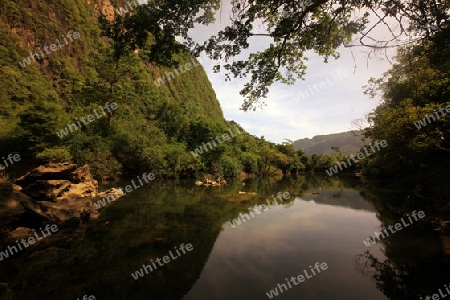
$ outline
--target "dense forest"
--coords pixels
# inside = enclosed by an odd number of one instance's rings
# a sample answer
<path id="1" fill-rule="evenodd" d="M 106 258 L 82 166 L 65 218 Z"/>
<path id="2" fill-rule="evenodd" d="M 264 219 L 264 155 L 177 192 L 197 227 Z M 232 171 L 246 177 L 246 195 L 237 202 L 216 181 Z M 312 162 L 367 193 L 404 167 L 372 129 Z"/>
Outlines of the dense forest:
<path id="1" fill-rule="evenodd" d="M 276 295 L 289 276 L 308 272 L 316 262 L 328 262 L 331 269 L 283 294 L 284 299 L 429 299 L 450 282 L 450 206 L 448 202 L 450 170 L 450 0 L 307 0 L 151 0 L 138 6 L 139 0 L 0 0 L 0 235 L 0 299 L 89 299 L 260 299 Z M 316 55 L 325 62 L 339 58 L 341 48 L 363 47 L 370 57 L 395 49 L 396 57 L 384 56 L 393 64 L 381 78 L 371 78 L 363 89 L 366 96 L 381 99 L 380 104 L 364 118 L 353 121 L 353 131 L 293 141 L 280 136 L 281 144 L 253 135 L 234 120 L 227 120 L 198 56 L 212 59 L 214 72 L 225 73 L 225 80 L 246 78 L 240 92 L 243 112 L 263 108 L 273 84 L 291 85 L 305 78 L 308 57 Z M 229 7 L 227 25 L 201 42 L 193 39 L 188 33 L 198 25 L 217 25 L 215 18 Z M 250 39 L 258 35 L 269 38 L 251 53 Z M 192 253 L 165 261 L 177 251 L 194 244 Z M 385 30 L 381 41 L 373 38 L 381 27 Z M 264 30 L 254 31 L 258 23 Z"/>
<path id="2" fill-rule="evenodd" d="M 174 71 L 174 67 L 155 62 L 148 48 L 124 54 L 118 58 L 114 55 L 116 45 L 107 36 L 106 30 L 97 19 L 113 21 L 114 8 L 107 2 L 99 2 L 88 5 L 82 1 L 65 0 L 58 3 L 48 3 L 10 0 L 0 2 L 0 83 L 2 91 L 0 102 L 0 154 L 5 157 L 12 152 L 21 154 L 21 161 L 6 169 L 4 174 L 14 177 L 39 164 L 49 161 L 69 161 L 82 165 L 88 163 L 96 179 L 112 179 L 150 170 L 162 177 L 194 176 L 203 173 L 221 174 L 227 176 L 235 176 L 243 171 L 249 174 L 266 174 L 301 170 L 303 167 L 297 154 L 290 145 L 278 145 L 248 134 L 233 121 L 226 121 L 211 85 L 203 69 L 192 54 L 184 47 L 173 41 L 181 49 L 171 56 L 171 61 L 181 66 L 191 63 L 193 67 L 189 72 L 181 73 L 162 84 L 156 84 L 161 77 Z M 46 45 L 50 45 L 70 31 L 80 33 L 80 38 L 72 41 L 67 46 L 24 67 L 19 64 L 33 51 L 38 52 Z M 200 155 L 193 155 L 191 151 L 238 126 L 242 133 Z M 117 109 L 86 125 L 78 121 L 99 111 L 108 103 L 117 103 Z M 124 6 L 126 1 L 116 1 L 115 8 Z M 147 42 L 150 48 L 155 39 L 150 35 Z M 63 138 L 58 135 L 65 129 L 70 129 Z M 70 124 L 81 124 L 78 129 L 70 128 Z M 115 14 L 117 20 L 121 15 Z"/>
<path id="3" fill-rule="evenodd" d="M 373 139 L 386 139 L 389 143 L 389 147 L 368 159 L 364 165 L 366 175 L 373 178 L 383 178 L 414 188 L 416 194 L 422 197 L 433 194 L 433 200 L 427 197 L 427 202 L 437 202 L 441 208 L 447 207 L 447 197 L 449 190 L 448 180 L 450 173 L 450 123 L 448 115 L 450 111 L 450 31 L 447 24 L 435 31 L 432 37 L 423 40 L 419 43 L 400 49 L 397 58 L 397 63 L 387 72 L 383 78 L 372 79 L 366 89 L 366 93 L 373 96 L 380 92 L 383 97 L 383 102 L 369 116 L 367 120 L 368 126 L 364 129 L 365 135 Z"/>
<path id="4" fill-rule="evenodd" d="M 42 3 L 22 1 L 2 1 L 0 13 L 0 59 L 2 92 L 0 102 L 0 154 L 5 157 L 11 153 L 20 154 L 21 161 L 3 171 L 3 176 L 12 178 L 38 164 L 48 161 L 70 161 L 79 165 L 89 164 L 96 179 L 112 179 L 129 176 L 142 171 L 154 171 L 161 178 L 192 177 L 207 173 L 236 176 L 243 172 L 255 175 L 286 174 L 325 170 L 348 158 L 348 151 L 331 144 L 326 146 L 331 153 L 306 155 L 304 151 L 295 149 L 292 141 L 276 144 L 249 134 L 235 122 L 225 120 L 209 80 L 190 49 L 171 38 L 176 35 L 187 36 L 186 29 L 193 21 L 207 23 L 213 20 L 209 13 L 218 7 L 216 1 L 195 4 L 195 9 L 180 10 L 174 17 L 167 13 L 164 20 L 151 9 L 153 2 L 124 14 L 115 9 L 126 6 L 126 1 L 97 1 L 87 5 L 82 1 L 64 0 L 57 3 Z M 442 15 L 439 26 L 427 28 L 427 37 L 400 49 L 396 63 L 383 79 L 372 79 L 365 92 L 371 96 L 381 91 L 384 102 L 369 116 L 366 127 L 361 129 L 368 141 L 386 140 L 390 145 L 387 149 L 360 161 L 346 171 L 354 172 L 355 168 L 367 177 L 388 179 L 415 186 L 419 193 L 429 191 L 436 178 L 448 175 L 448 119 L 445 114 L 419 129 L 414 123 L 432 114 L 436 115 L 449 104 L 448 25 Z M 219 36 L 196 50 L 208 52 L 214 59 L 213 48 L 232 56 L 240 52 L 221 46 L 224 37 L 234 42 L 240 35 Z M 44 56 L 41 49 L 75 32 L 80 37 L 66 42 L 66 47 Z M 88 124 L 79 121 L 113 104 L 117 107 Z M 235 128 L 243 132 L 217 144 L 215 139 Z M 246 103 L 248 109 L 257 101 L 256 92 L 244 88 L 243 93 L 253 95 Z M 339 44 L 327 45 L 324 56 L 336 56 L 333 49 Z M 249 65 L 235 65 L 228 68 L 237 75 Z M 347 42 L 349 32 L 344 31 L 335 36 L 341 43 Z M 28 65 L 23 61 L 34 53 L 42 53 Z M 201 8 L 207 12 L 203 18 L 194 17 Z M 172 18 L 179 28 L 177 33 L 167 19 Z M 204 145 L 204 152 L 194 156 L 194 150 Z M 180 72 L 188 63 L 192 69 L 188 72 Z M 156 22 L 163 23 L 168 29 L 153 26 Z M 279 26 L 288 27 L 281 18 Z M 184 13 L 187 20 L 177 20 Z M 60 134 L 69 128 L 66 136 Z M 282 18 L 294 17 L 284 14 Z"/>

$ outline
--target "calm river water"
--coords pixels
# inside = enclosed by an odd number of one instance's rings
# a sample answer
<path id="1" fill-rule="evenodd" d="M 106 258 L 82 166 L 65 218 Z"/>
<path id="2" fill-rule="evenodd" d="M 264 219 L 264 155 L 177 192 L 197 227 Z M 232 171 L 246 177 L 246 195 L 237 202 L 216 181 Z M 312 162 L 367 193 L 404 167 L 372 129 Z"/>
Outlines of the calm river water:
<path id="1" fill-rule="evenodd" d="M 18 258 L 0 263 L 0 272 L 7 272 L 13 279 L 13 292 L 9 299 L 82 299 L 83 295 L 93 295 L 97 299 L 181 299 L 185 300 L 218 299 L 230 300 L 277 299 L 418 299 L 433 295 L 450 283 L 449 256 L 445 254 L 441 235 L 419 223 L 415 223 L 391 235 L 377 244 L 367 247 L 363 242 L 383 226 L 400 222 L 401 215 L 399 205 L 403 200 L 401 193 L 371 189 L 356 181 L 342 181 L 337 178 L 301 178 L 295 179 L 247 180 L 244 186 L 237 180 L 224 187 L 196 187 L 192 182 L 154 182 L 131 193 L 100 210 L 102 218 L 91 223 L 83 240 L 71 244 L 67 251 L 43 253 L 35 257 Z M 136 280 L 132 275 L 145 265 L 169 255 L 169 260 Z M 272 195 L 276 196 L 278 192 L 288 192 L 292 197 L 278 205 L 273 205 Z M 182 244 L 192 244 L 193 250 L 177 255 L 174 249 Z M 229 222 L 251 211 L 247 220 L 233 227 Z M 254 209 L 255 205 L 267 204 L 269 198 L 273 206 L 258 214 Z M 312 273 L 311 268 L 317 263 L 326 263 L 327 269 Z M 285 285 L 277 297 L 270 291 L 279 288 Z M 305 270 L 309 277 L 298 283 L 298 275 L 305 275 Z M 238 195 L 239 190 L 255 194 Z M 170 259 L 169 250 L 176 257 Z"/>

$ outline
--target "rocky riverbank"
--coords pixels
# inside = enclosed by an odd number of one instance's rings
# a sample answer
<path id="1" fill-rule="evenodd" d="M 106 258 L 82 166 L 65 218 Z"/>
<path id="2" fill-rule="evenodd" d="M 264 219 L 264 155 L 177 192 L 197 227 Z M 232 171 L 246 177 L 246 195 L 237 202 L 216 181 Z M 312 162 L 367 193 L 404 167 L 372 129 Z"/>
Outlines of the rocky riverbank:
<path id="1" fill-rule="evenodd" d="M 78 168 L 77 164 L 64 163 L 50 163 L 35 169 L 16 180 L 13 184 L 0 185 L 0 227 L 1 245 L 21 238 L 27 238 L 30 234 L 32 228 L 38 228 L 50 223 L 72 232 L 79 231 L 81 225 L 98 218 L 98 212 L 92 203 L 92 199 L 97 196 L 98 182 L 91 177 L 88 164 Z"/>

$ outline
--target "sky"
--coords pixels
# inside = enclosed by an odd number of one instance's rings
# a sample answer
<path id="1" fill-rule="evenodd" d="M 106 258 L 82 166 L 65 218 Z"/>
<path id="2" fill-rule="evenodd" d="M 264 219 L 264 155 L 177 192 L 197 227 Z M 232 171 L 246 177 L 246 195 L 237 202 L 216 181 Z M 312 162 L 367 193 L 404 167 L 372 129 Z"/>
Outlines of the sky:
<path id="1" fill-rule="evenodd" d="M 214 74 L 208 64 L 204 64 L 205 69 L 216 93 L 226 119 L 235 121 L 251 134 L 259 137 L 264 136 L 266 140 L 279 143 L 286 139 L 294 141 L 298 139 L 320 135 L 347 131 L 355 129 L 351 125 L 352 120 L 362 118 L 371 111 L 380 103 L 379 98 L 372 99 L 363 94 L 363 87 L 371 76 L 377 78 L 389 68 L 389 64 L 382 62 L 369 62 L 369 69 L 363 53 L 356 62 L 356 68 L 349 51 L 341 51 L 341 59 L 325 64 L 320 57 L 312 55 L 308 64 L 307 74 L 304 81 L 299 81 L 293 86 L 275 84 L 270 87 L 270 92 L 265 102 L 268 106 L 245 112 L 240 109 L 244 99 L 239 93 L 243 86 L 245 81 L 237 79 L 227 83 L 223 74 Z"/>
<path id="2" fill-rule="evenodd" d="M 312 52 L 308 53 L 307 72 L 304 81 L 298 81 L 292 86 L 281 84 L 275 84 L 270 87 L 270 91 L 265 102 L 268 106 L 245 112 L 240 109 L 245 99 L 239 93 L 247 79 L 234 79 L 230 82 L 226 82 L 224 73 L 217 74 L 212 71 L 213 62 L 204 56 L 199 58 L 212 84 L 225 116 L 226 120 L 233 120 L 240 124 L 247 132 L 258 137 L 264 136 L 265 140 L 280 143 L 287 139 L 294 141 L 302 138 L 347 131 L 357 129 L 351 126 L 352 120 L 363 118 L 380 103 L 380 98 L 370 98 L 363 94 L 363 86 L 367 84 L 370 77 L 378 78 L 391 67 L 389 60 L 385 58 L 384 53 L 368 55 L 370 50 L 362 47 L 342 48 L 338 50 L 341 56 L 338 60 L 330 59 L 328 63 L 324 63 L 322 58 Z M 190 35 L 197 41 L 203 41 L 226 25 L 229 19 L 229 6 L 225 3 L 221 10 L 222 17 L 216 16 L 217 22 L 208 26 L 200 25 L 191 30 Z M 264 50 L 270 42 L 270 38 L 261 36 L 251 38 L 249 51 Z M 265 31 L 262 26 L 256 30 Z M 393 57 L 391 52 L 388 56 Z"/>

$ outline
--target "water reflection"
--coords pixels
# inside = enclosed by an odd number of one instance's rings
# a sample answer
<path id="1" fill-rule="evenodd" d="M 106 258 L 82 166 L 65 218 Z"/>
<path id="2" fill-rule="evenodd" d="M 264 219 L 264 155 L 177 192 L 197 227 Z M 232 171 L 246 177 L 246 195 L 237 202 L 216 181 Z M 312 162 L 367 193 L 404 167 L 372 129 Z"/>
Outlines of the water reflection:
<path id="1" fill-rule="evenodd" d="M 319 204 L 312 201 L 307 201 L 297 198 L 293 206 L 287 209 L 277 207 L 266 213 L 237 228 L 225 227 L 219 238 L 198 282 L 184 299 L 259 299 L 267 297 L 265 293 L 280 283 L 284 283 L 286 278 L 296 277 L 316 262 L 325 262 L 330 266 L 328 270 L 283 293 L 283 299 L 296 299 L 300 297 L 306 299 L 355 299 L 355 294 L 368 299 L 386 299 L 373 286 L 372 282 L 357 272 L 353 264 L 354 254 L 363 247 L 362 241 L 367 231 L 377 225 L 377 221 L 373 214 L 341 207 Z"/>
<path id="2" fill-rule="evenodd" d="M 8 283 L 12 293 L 3 299 L 75 299 L 80 295 L 93 295 L 98 299 L 264 299 L 268 291 L 292 276 L 297 276 L 316 262 L 326 262 L 329 267 L 326 271 L 283 293 L 280 299 L 413 299 L 419 295 L 432 294 L 450 280 L 445 271 L 448 265 L 439 236 L 418 225 L 412 226 L 369 248 L 362 242 L 380 228 L 380 220 L 383 225 L 395 223 L 402 209 L 391 205 L 400 196 L 390 191 L 372 190 L 358 181 L 324 177 L 300 177 L 296 178 L 246 180 L 244 187 L 239 180 L 219 188 L 197 187 L 191 182 L 170 182 L 154 184 L 135 191 L 101 210 L 102 218 L 91 225 L 82 240 L 72 244 L 69 249 L 36 253 L 31 256 L 18 256 L 0 264 L 0 282 Z M 195 249 L 138 280 L 131 278 L 131 273 L 161 256 L 182 243 L 191 243 Z M 293 197 L 234 228 L 226 223 L 255 205 L 264 203 L 279 192 L 289 192 Z M 239 191 L 258 193 L 238 195 Z"/>
<path id="3" fill-rule="evenodd" d="M 426 295 L 431 296 L 450 282 L 450 274 L 448 270 L 450 266 L 450 253 L 445 251 L 445 246 L 442 242 L 449 239 L 442 236 L 428 225 L 418 223 L 403 229 L 388 237 L 380 243 L 370 247 L 368 251 L 359 253 L 356 257 L 357 264 L 362 272 L 375 280 L 377 288 L 385 294 L 390 299 L 425 299 Z M 377 212 L 377 218 L 381 220 L 381 225 L 377 229 L 398 223 L 401 217 L 414 210 L 422 209 L 419 202 L 401 191 L 389 192 L 372 188 L 366 188 L 361 194 L 373 204 Z M 381 249 L 387 258 L 383 259 L 378 258 L 373 255 L 373 249 Z"/>

